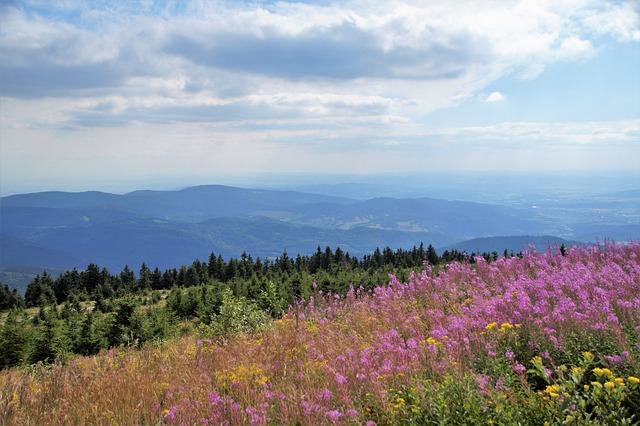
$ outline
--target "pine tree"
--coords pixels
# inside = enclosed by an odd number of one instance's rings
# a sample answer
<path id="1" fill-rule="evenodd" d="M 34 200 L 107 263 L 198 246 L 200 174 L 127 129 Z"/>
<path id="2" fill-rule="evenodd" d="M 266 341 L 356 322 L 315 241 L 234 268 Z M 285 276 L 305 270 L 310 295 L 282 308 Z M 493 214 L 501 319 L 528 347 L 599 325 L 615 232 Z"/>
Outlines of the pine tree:
<path id="1" fill-rule="evenodd" d="M 39 328 L 37 336 L 34 343 L 33 349 L 30 355 L 30 363 L 45 362 L 52 362 L 55 358 L 55 353 L 53 344 L 54 340 L 54 320 L 48 316 Z"/>
<path id="2" fill-rule="evenodd" d="M 25 332 L 25 326 L 17 319 L 18 311 L 12 309 L 7 316 L 3 325 L 0 325 L 0 346 L 3 350 L 0 350 L 0 369 L 12 367 L 20 364 L 23 360 L 28 341 L 28 337 Z"/>
<path id="3" fill-rule="evenodd" d="M 100 341 L 99 336 L 96 335 L 93 324 L 94 320 L 94 313 L 89 313 L 85 318 L 83 322 L 78 340 L 75 346 L 75 352 L 85 355 L 92 355 L 97 353 L 100 349 Z"/>
<path id="4" fill-rule="evenodd" d="M 108 336 L 110 345 L 126 344 L 131 342 L 131 336 L 130 329 L 132 316 L 135 310 L 135 302 L 130 296 L 119 302 L 115 310 L 115 314 Z"/>
<path id="5" fill-rule="evenodd" d="M 439 260 L 437 253 L 433 246 L 430 243 L 427 249 L 427 258 L 428 262 L 432 265 L 436 265 L 438 264 Z"/>
<path id="6" fill-rule="evenodd" d="M 145 262 L 143 262 L 140 268 L 138 282 L 138 288 L 142 290 L 147 290 L 151 288 L 151 273 Z"/>

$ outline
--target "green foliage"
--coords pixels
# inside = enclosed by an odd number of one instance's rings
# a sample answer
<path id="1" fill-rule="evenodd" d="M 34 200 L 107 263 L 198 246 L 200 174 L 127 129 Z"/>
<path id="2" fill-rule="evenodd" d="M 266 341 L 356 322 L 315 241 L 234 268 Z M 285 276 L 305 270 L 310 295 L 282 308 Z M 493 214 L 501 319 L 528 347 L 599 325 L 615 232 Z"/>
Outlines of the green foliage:
<path id="1" fill-rule="evenodd" d="M 27 346 L 32 336 L 31 324 L 25 319 L 22 312 L 18 310 L 11 310 L 0 330 L 0 346 L 2 349 L 0 352 L 0 368 L 6 368 L 18 365 L 23 362 L 27 354 Z"/>
<path id="2" fill-rule="evenodd" d="M 56 297 L 53 290 L 54 282 L 50 275 L 45 272 L 41 275 L 38 275 L 28 286 L 25 293 L 25 301 L 27 306 L 41 306 L 51 304 L 56 302 Z"/>
<path id="3" fill-rule="evenodd" d="M 449 374 L 441 377 L 419 381 L 412 387 L 403 386 L 388 393 L 388 406 L 382 407 L 373 405 L 369 408 L 370 414 L 379 424 L 428 425 L 512 425 L 541 425 L 551 418 L 544 406 L 544 399 L 536 393 L 515 390 L 519 387 L 509 388 L 500 382 L 501 389 L 497 391 L 494 383 L 491 389 L 482 389 L 472 375 L 457 376 Z"/>
<path id="4" fill-rule="evenodd" d="M 16 289 L 10 290 L 8 286 L 0 284 L 0 310 L 11 309 L 16 308 L 23 307 L 25 303 L 23 299 Z"/>
<path id="5" fill-rule="evenodd" d="M 634 377 L 628 378 L 617 376 L 608 368 L 594 367 L 596 364 L 594 355 L 590 352 L 584 352 L 578 364 L 573 366 L 561 365 L 554 369 L 553 375 L 549 375 L 540 357 L 536 357 L 532 361 L 533 368 L 529 372 L 533 375 L 545 381 L 547 385 L 543 391 L 539 392 L 548 403 L 548 409 L 555 424 L 598 424 L 607 425 L 611 424 L 622 425 L 638 424 L 640 408 L 640 386 L 639 379 Z"/>
<path id="6" fill-rule="evenodd" d="M 137 322 L 134 322 L 133 316 L 136 306 L 134 299 L 131 297 L 127 297 L 118 301 L 114 311 L 114 315 L 111 322 L 111 325 L 108 336 L 109 345 L 112 346 L 124 344 L 126 345 L 134 343 L 134 328 L 138 326 Z"/>
<path id="7" fill-rule="evenodd" d="M 201 324 L 200 331 L 206 336 L 219 338 L 227 334 L 254 332 L 265 327 L 269 322 L 269 317 L 256 303 L 243 297 L 235 297 L 232 293 L 230 289 L 224 289 L 222 293 L 222 302 L 218 314 L 213 315 L 208 324 Z"/>

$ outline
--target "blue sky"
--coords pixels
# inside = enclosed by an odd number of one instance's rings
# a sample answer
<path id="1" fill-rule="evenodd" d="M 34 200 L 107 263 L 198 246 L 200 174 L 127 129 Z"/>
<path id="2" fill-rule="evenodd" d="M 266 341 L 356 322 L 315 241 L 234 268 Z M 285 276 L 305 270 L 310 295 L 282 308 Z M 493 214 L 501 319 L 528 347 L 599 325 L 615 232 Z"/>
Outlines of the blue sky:
<path id="1" fill-rule="evenodd" d="M 262 172 L 358 173 L 442 171 L 567 171 L 640 170 L 640 17 L 638 2 L 578 0 L 554 1 L 451 1 L 238 2 L 212 1 L 190 2 L 87 2 L 5 1 L 0 8 L 0 191 L 9 192 L 23 185 L 61 186 L 72 181 L 144 180 L 148 176 L 165 180 Z"/>

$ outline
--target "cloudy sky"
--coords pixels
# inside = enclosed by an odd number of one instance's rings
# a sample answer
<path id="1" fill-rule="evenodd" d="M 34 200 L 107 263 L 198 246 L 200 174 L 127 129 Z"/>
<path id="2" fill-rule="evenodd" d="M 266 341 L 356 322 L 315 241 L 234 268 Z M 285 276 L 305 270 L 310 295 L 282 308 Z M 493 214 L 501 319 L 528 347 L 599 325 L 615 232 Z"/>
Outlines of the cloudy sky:
<path id="1" fill-rule="evenodd" d="M 3 193 L 25 185 L 58 186 L 80 181 L 174 179 L 254 172 L 364 173 L 422 171 L 475 171 L 640 170 L 640 2 L 578 0 L 484 1 L 308 1 L 304 2 L 234 1 L 91 2 L 71 1 L 2 1 L 0 8 L 0 176 Z"/>

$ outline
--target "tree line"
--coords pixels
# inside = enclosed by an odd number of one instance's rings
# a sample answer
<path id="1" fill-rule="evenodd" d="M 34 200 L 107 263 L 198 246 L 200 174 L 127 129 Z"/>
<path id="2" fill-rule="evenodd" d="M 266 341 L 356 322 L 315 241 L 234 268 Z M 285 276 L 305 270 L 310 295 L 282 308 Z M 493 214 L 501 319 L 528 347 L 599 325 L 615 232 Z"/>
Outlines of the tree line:
<path id="1" fill-rule="evenodd" d="M 286 252 L 274 259 L 260 259 L 243 252 L 239 258 L 226 259 L 212 252 L 207 262 L 196 260 L 190 265 L 162 270 L 149 268 L 144 262 L 136 275 L 127 265 L 119 273 L 112 273 L 92 263 L 84 270 L 70 269 L 54 278 L 45 271 L 28 284 L 24 297 L 0 284 L 0 308 L 8 310 L 0 327 L 0 368 L 65 359 L 74 354 L 89 355 L 110 347 L 120 345 L 138 345 L 151 341 L 160 341 L 173 334 L 197 332 L 210 337 L 222 336 L 228 332 L 253 330 L 267 323 L 268 319 L 280 317 L 293 301 L 307 298 L 315 291 L 345 294 L 351 285 L 368 290 L 388 280 L 388 274 L 393 272 L 404 280 L 412 270 L 420 269 L 425 261 L 433 266 L 454 261 L 473 261 L 474 257 L 459 251 L 446 251 L 439 255 L 433 247 L 421 244 L 408 250 L 385 248 L 359 258 L 340 249 L 318 248 L 314 254 L 290 257 Z M 488 261 L 497 258 L 497 253 L 484 253 Z"/>

